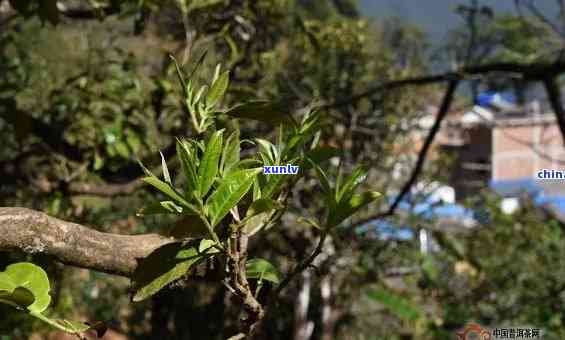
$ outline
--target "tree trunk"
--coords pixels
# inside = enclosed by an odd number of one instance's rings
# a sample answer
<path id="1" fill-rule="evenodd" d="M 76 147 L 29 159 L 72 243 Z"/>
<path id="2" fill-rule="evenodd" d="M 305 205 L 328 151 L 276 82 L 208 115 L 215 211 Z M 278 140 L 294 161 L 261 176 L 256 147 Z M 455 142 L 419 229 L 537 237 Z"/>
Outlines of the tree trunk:
<path id="1" fill-rule="evenodd" d="M 333 336 L 336 317 L 333 309 L 332 296 L 332 284 L 330 276 L 326 275 L 321 279 L 320 286 L 322 302 L 322 333 L 321 340 L 331 340 L 335 338 Z"/>
<path id="2" fill-rule="evenodd" d="M 309 340 L 313 332 L 314 326 L 313 322 L 308 320 L 308 310 L 310 301 L 311 281 L 311 273 L 307 270 L 302 272 L 298 283 L 301 283 L 295 308 L 294 333 L 293 340 Z"/>

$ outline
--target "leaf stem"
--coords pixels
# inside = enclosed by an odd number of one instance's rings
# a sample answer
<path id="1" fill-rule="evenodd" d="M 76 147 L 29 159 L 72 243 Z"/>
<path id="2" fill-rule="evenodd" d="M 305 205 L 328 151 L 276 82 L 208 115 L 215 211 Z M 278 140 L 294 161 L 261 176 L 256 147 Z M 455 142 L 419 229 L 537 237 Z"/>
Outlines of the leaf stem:
<path id="1" fill-rule="evenodd" d="M 197 199 L 199 206 L 200 204 L 200 210 L 201 212 L 199 214 L 201 219 L 204 223 L 212 239 L 216 244 L 214 245 L 219 248 L 220 248 L 221 251 L 225 252 L 225 248 L 222 245 L 219 238 L 215 232 L 214 231 L 206 216 L 204 216 L 204 205 L 201 199 L 199 199 L 198 201 Z"/>
<path id="2" fill-rule="evenodd" d="M 54 327 L 65 332 L 73 334 L 78 334 L 77 330 L 73 328 L 66 327 L 52 319 L 51 319 L 40 313 L 34 312 L 30 312 L 29 314 Z"/>

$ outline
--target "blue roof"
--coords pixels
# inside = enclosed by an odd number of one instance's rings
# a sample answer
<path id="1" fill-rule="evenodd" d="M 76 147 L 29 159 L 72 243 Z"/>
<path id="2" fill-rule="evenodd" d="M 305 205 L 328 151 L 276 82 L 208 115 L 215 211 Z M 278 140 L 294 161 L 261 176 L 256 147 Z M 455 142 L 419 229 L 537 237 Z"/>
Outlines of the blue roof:
<path id="1" fill-rule="evenodd" d="M 540 196 L 534 198 L 534 204 L 539 205 L 537 206 L 544 205 L 550 205 L 554 208 L 558 210 L 562 213 L 565 213 L 565 196 L 550 196 L 538 195 Z"/>
<path id="2" fill-rule="evenodd" d="M 407 195 L 398 205 L 398 210 L 408 211 L 413 214 L 418 215 L 429 220 L 445 218 L 462 219 L 469 218 L 474 219 L 474 215 L 473 211 L 458 204 L 437 202 L 432 200 L 429 196 L 419 195 Z M 409 225 L 400 225 L 388 219 L 381 219 L 369 222 L 361 227 L 361 231 L 366 231 L 372 228 L 376 231 L 381 239 L 390 239 L 406 240 L 414 238 L 414 231 Z M 392 204 L 396 198 L 395 196 L 389 196 L 388 199 L 389 204 Z M 421 201 L 412 205 L 411 201 Z"/>
<path id="3" fill-rule="evenodd" d="M 430 196 L 420 195 L 406 195 L 404 199 L 398 204 L 398 209 L 402 210 L 409 211 L 413 214 L 421 216 L 428 219 L 439 218 L 461 218 L 472 217 L 472 211 L 459 204 L 453 203 L 445 203 L 434 200 Z M 388 200 L 391 205 L 397 197 L 389 197 Z M 414 204 L 410 201 L 414 201 L 419 202 Z"/>
<path id="4" fill-rule="evenodd" d="M 523 178 L 514 180 L 494 181 L 490 181 L 490 187 L 499 194 L 504 197 L 516 197 L 523 193 L 527 194 L 532 198 L 533 202 L 536 206 L 549 205 L 561 214 L 565 214 L 565 195 L 553 195 L 549 196 L 545 194 L 541 185 L 535 180 L 531 178 Z"/>
<path id="5" fill-rule="evenodd" d="M 483 92 L 477 95 L 477 104 L 481 106 L 491 106 L 497 97 L 507 102 L 512 104 L 516 103 L 516 97 L 511 93 L 505 92 L 499 93 L 501 92 L 492 92 L 486 91 L 488 92 Z"/>
<path id="6" fill-rule="evenodd" d="M 536 181 L 532 178 L 520 178 L 522 179 L 510 180 L 501 180 L 495 181 L 491 180 L 489 184 L 490 188 L 492 189 L 500 195 L 504 197 L 508 197 L 517 196 L 523 193 L 526 193 L 532 196 L 535 196 L 541 193 L 543 190 Z"/>
<path id="7" fill-rule="evenodd" d="M 414 235 L 414 231 L 410 227 L 406 226 L 400 226 L 388 220 L 382 219 L 373 221 L 364 226 L 365 230 L 371 227 L 373 227 L 378 234 L 379 238 L 384 240 L 391 239 L 404 240 L 408 240 L 412 239 Z"/>
<path id="8" fill-rule="evenodd" d="M 398 209 L 410 212 L 429 220 L 440 218 L 465 219 L 472 219 L 481 223 L 488 221 L 488 216 L 484 214 L 484 211 L 468 209 L 459 204 L 432 201 L 429 196 L 408 194 L 398 205 Z M 548 196 L 544 194 L 543 189 L 536 180 L 529 178 L 521 178 L 514 180 L 508 180 L 490 181 L 489 186 L 496 192 L 503 197 L 516 197 L 524 193 L 532 197 L 534 204 L 538 206 L 545 205 L 550 205 L 560 213 L 565 215 L 565 195 L 561 196 L 557 195 Z M 387 219 L 382 219 L 369 222 L 361 227 L 361 230 L 367 230 L 373 228 L 378 234 L 381 239 L 394 239 L 405 240 L 414 238 L 414 231 L 410 226 L 404 225 L 399 225 L 392 221 Z M 388 199 L 389 204 L 393 203 L 396 198 L 395 196 L 389 196 Z"/>

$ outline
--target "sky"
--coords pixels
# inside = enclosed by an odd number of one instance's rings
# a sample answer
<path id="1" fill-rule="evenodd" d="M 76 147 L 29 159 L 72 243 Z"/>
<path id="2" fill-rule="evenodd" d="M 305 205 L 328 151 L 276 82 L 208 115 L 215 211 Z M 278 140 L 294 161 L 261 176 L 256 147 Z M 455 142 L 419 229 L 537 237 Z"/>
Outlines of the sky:
<path id="1" fill-rule="evenodd" d="M 459 16 L 453 13 L 453 8 L 459 4 L 469 4 L 470 0 L 359 0 L 359 2 L 363 15 L 374 17 L 391 16 L 398 16 L 406 19 L 423 27 L 430 35 L 433 41 L 437 42 L 444 38 L 447 31 L 462 22 Z M 514 0 L 480 0 L 478 4 L 490 6 L 498 13 L 505 12 L 514 12 Z M 553 16 L 555 15 L 557 8 L 555 0 L 536 0 L 536 5 L 546 14 Z"/>

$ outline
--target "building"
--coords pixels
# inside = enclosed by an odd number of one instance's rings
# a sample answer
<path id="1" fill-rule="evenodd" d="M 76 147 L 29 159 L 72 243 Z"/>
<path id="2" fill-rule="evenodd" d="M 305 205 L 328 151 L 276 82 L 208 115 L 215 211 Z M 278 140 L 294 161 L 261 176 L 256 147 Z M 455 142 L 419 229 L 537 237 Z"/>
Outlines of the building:
<path id="1" fill-rule="evenodd" d="M 537 178 L 538 172 L 545 170 L 565 170 L 565 146 L 555 116 L 552 112 L 542 113 L 538 101 L 533 101 L 524 106 L 517 106 L 498 95 L 489 95 L 479 99 L 479 104 L 450 126 L 446 126 L 444 134 L 456 136 L 441 143 L 440 147 L 454 157 L 455 165 L 450 182 L 455 191 L 456 201 L 460 201 L 483 188 L 490 187 L 503 197 L 502 210 L 510 214 L 519 207 L 521 196 L 526 195 L 539 205 L 549 209 L 558 217 L 565 216 L 565 179 L 560 180 L 556 179 L 551 180 Z"/>

